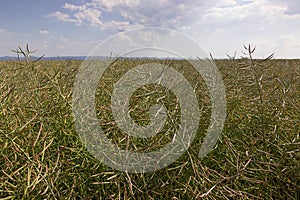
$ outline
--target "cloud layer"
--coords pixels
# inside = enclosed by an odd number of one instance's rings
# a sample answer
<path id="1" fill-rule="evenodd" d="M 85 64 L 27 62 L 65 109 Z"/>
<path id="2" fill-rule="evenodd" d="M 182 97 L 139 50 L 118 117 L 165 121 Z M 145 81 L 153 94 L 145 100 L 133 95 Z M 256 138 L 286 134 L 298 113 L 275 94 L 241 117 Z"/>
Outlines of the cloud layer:
<path id="1" fill-rule="evenodd" d="M 183 0 L 160 0 L 156 1 L 136 0 L 113 0 L 94 0 L 81 5 L 77 5 L 69 3 L 65 3 L 61 11 L 57 11 L 46 16 L 53 17 L 61 21 L 72 22 L 78 25 L 88 24 L 92 26 L 100 27 L 102 29 L 108 29 L 127 30 L 133 28 L 149 26 L 154 26 L 177 29 L 185 26 L 189 22 L 196 19 L 205 13 L 203 11 L 218 1 L 215 0 L 204 3 L 196 0 L 192 0 L 187 3 Z"/>
<path id="2" fill-rule="evenodd" d="M 220 0 L 204 1 L 192 0 L 188 1 L 180 0 L 159 0 L 155 1 L 137 0 L 91 0 L 91 1 L 80 5 L 76 5 L 71 3 L 65 3 L 61 11 L 56 11 L 46 16 L 53 17 L 60 21 L 71 22 L 80 25 L 86 24 L 103 29 L 109 29 L 126 30 L 134 28 L 152 26 L 176 29 L 184 29 L 200 23 L 221 23 L 234 21 L 234 22 L 259 19 L 266 22 L 270 22 L 279 18 L 285 18 L 299 16 L 300 12 L 300 2 L 293 0 L 282 1 L 278 0 Z"/>

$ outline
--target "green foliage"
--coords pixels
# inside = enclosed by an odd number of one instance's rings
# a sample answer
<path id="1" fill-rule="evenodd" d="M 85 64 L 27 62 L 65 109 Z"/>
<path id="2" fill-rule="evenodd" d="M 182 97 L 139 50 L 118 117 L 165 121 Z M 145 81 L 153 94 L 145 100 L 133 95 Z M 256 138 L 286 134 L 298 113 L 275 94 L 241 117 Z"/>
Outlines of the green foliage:
<path id="1" fill-rule="evenodd" d="M 300 134 L 300 67 L 300 60 L 256 60 L 252 58 L 253 49 L 249 47 L 246 58 L 215 61 L 223 77 L 227 94 L 227 118 L 222 136 L 216 147 L 208 156 L 201 160 L 197 155 L 210 118 L 210 102 L 206 87 L 200 76 L 186 61 L 157 61 L 171 66 L 182 73 L 194 87 L 202 109 L 198 136 L 188 151 L 170 166 L 156 172 L 143 174 L 129 174 L 111 169 L 92 157 L 82 145 L 74 126 L 71 108 L 72 89 L 76 73 L 81 63 L 77 61 L 39 61 L 34 68 L 20 67 L 16 62 L 0 62 L 0 197 L 10 199 L 162 199 L 193 199 L 204 197 L 211 199 L 229 198 L 254 199 L 296 199 L 300 194 Z M 172 134 L 163 135 L 162 139 L 156 137 L 150 140 L 135 140 L 120 131 L 114 123 L 110 109 L 110 96 L 114 84 L 129 68 L 152 60 L 117 60 L 100 80 L 96 96 L 96 108 L 99 120 L 99 124 L 110 138 L 124 149 L 144 151 L 153 150 L 172 140 Z M 181 113 L 177 112 L 176 102 L 172 93 L 152 85 L 139 89 L 132 97 L 131 104 L 133 108 L 132 116 L 139 125 L 149 124 L 148 107 L 162 94 L 167 97 L 162 102 L 169 105 L 170 112 L 175 118 Z M 165 130 L 173 129 L 173 123 L 166 124 Z M 154 87 L 158 93 L 147 95 Z"/>

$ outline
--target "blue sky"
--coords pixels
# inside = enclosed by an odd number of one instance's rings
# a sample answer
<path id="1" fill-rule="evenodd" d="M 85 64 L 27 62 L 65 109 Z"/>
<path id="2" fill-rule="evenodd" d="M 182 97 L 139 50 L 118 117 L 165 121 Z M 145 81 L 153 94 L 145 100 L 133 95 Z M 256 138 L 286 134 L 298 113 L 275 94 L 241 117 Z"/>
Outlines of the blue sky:
<path id="1" fill-rule="evenodd" d="M 72 56 L 87 55 L 97 44 L 110 36 L 119 32 L 145 27 L 160 27 L 174 29 L 192 38 L 202 46 L 207 52 L 211 53 L 216 57 L 224 57 L 228 54 L 233 55 L 235 51 L 241 56 L 242 45 L 250 43 L 257 46 L 256 57 L 264 57 L 274 52 L 276 58 L 300 58 L 300 1 L 296 0 L 212 0 L 208 1 L 194 0 L 186 1 L 180 0 L 65 0 L 2 0 L 0 4 L 0 56 L 15 56 L 10 50 L 28 44 L 33 49 L 37 49 L 36 57 L 42 54 L 49 56 Z"/>

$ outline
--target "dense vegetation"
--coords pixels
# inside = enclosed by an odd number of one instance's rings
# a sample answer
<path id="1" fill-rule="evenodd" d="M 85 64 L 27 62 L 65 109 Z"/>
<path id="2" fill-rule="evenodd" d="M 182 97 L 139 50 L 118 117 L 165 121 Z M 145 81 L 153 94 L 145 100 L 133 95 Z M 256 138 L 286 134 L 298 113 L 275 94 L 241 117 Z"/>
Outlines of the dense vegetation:
<path id="1" fill-rule="evenodd" d="M 107 199 L 193 199 L 203 197 L 210 199 L 230 198 L 253 199 L 299 199 L 300 191 L 300 60 L 254 60 L 251 56 L 241 59 L 218 60 L 216 64 L 222 75 L 226 87 L 227 103 L 227 117 L 223 132 L 214 150 L 203 159 L 199 159 L 197 154 L 210 119 L 210 102 L 206 87 L 200 76 L 186 61 L 162 60 L 157 61 L 173 67 L 182 73 L 195 88 L 201 110 L 200 126 L 197 137 L 187 152 L 171 165 L 159 171 L 142 174 L 132 174 L 113 170 L 92 157 L 82 144 L 74 127 L 71 105 L 72 97 L 72 87 L 81 61 L 60 61 L 18 62 L 8 61 L 0 62 L 0 197 L 7 199 L 90 199 L 94 198 Z M 118 129 L 111 116 L 109 96 L 116 81 L 129 69 L 141 63 L 154 62 L 153 60 L 120 60 L 115 61 L 99 82 L 96 98 L 99 124 L 108 136 L 122 148 L 130 150 L 150 151 L 172 141 L 172 131 L 167 123 L 164 128 L 167 135 L 161 134 L 150 140 L 138 140 L 127 136 Z M 148 109 L 150 104 L 161 95 L 166 95 L 165 101 L 174 116 L 178 116 L 174 94 L 155 84 L 139 89 L 132 97 L 131 104 L 133 108 L 132 117 L 141 125 L 149 123 Z M 155 92 L 147 95 L 153 88 Z"/>

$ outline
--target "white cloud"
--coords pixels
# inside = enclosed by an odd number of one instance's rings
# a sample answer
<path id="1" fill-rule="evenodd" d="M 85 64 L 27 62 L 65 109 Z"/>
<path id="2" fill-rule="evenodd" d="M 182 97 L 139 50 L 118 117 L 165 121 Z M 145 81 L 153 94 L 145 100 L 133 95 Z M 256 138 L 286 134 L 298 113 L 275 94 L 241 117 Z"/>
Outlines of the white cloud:
<path id="1" fill-rule="evenodd" d="M 234 0 L 222 0 L 216 5 L 219 7 L 234 6 L 238 3 Z"/>
<path id="2" fill-rule="evenodd" d="M 93 7 L 107 10 L 108 11 L 112 11 L 114 8 L 119 7 L 135 7 L 141 3 L 141 1 L 139 0 L 91 0 L 93 1 L 89 4 L 87 5 L 91 5 Z"/>
<path id="3" fill-rule="evenodd" d="M 40 30 L 39 33 L 43 35 L 46 35 L 50 33 L 50 31 L 46 30 Z"/>
<path id="4" fill-rule="evenodd" d="M 118 29 L 120 31 L 128 30 L 129 29 L 142 28 L 142 25 L 134 24 L 130 24 L 130 22 L 126 21 L 118 21 L 112 20 L 112 21 L 105 23 L 102 28 L 105 29 Z"/>
<path id="5" fill-rule="evenodd" d="M 300 1 L 290 0 L 282 1 L 284 0 L 224 0 L 220 0 L 220 2 L 214 6 L 205 11 L 202 21 L 215 22 L 222 25 L 222 22 L 236 22 L 254 21 L 257 23 L 272 23 L 277 22 L 281 20 L 292 19 L 300 19 Z"/>
<path id="6" fill-rule="evenodd" d="M 205 1 L 193 0 L 188 1 L 182 0 L 158 0 L 154 1 L 142 0 L 89 0 L 84 3 L 76 5 L 71 3 L 66 3 L 62 6 L 62 10 L 55 12 L 47 16 L 60 20 L 73 23 L 77 25 L 89 25 L 94 27 L 98 27 L 102 30 L 109 30 L 109 33 L 143 27 L 164 27 L 182 31 L 206 47 L 211 52 L 217 54 L 216 56 L 224 57 L 228 53 L 235 51 L 239 51 L 243 45 L 248 43 L 257 44 L 258 50 L 263 49 L 261 55 L 265 55 L 269 52 L 278 51 L 286 54 L 290 51 L 288 47 L 292 45 L 294 40 L 300 39 L 297 35 L 300 35 L 300 1 L 292 0 L 218 0 Z M 293 37 L 288 38 L 280 37 L 283 35 L 288 35 L 293 33 Z M 300 47 L 296 45 L 299 51 L 300 53 Z M 280 48 L 285 49 L 284 53 Z"/>
<path id="7" fill-rule="evenodd" d="M 95 9 L 88 8 L 84 7 L 83 9 L 78 12 L 74 14 L 75 20 L 76 18 L 76 23 L 80 24 L 81 25 L 84 21 L 88 23 L 92 26 L 101 26 L 103 25 L 101 21 L 100 20 L 101 12 L 99 10 Z"/>
<path id="8" fill-rule="evenodd" d="M 285 13 L 288 15 L 299 15 L 300 13 L 300 1 L 296 0 L 284 0 L 286 1 L 278 0 L 268 0 L 268 2 L 281 5 L 285 6 L 287 8 Z"/>
<path id="9" fill-rule="evenodd" d="M 247 4 L 238 4 L 234 1 L 228 1 L 221 1 L 228 4 L 220 4 L 207 10 L 204 16 L 203 20 L 210 21 L 218 21 L 218 23 L 225 21 L 242 21 L 255 19 L 259 19 L 259 21 L 267 21 L 278 20 L 278 18 L 284 16 L 285 11 L 287 10 L 287 6 L 277 4 L 273 4 L 263 0 L 258 0 L 246 3 Z"/>
<path id="10" fill-rule="evenodd" d="M 0 29 L 0 34 L 2 35 L 6 35 L 10 33 L 5 29 Z"/>
<path id="11" fill-rule="evenodd" d="M 96 26 L 102 29 L 109 29 L 126 30 L 138 27 L 151 26 L 165 27 L 168 28 L 179 29 L 185 25 L 187 21 L 197 20 L 197 16 L 200 16 L 203 11 L 218 0 L 213 0 L 205 3 L 197 0 L 192 0 L 187 3 L 183 0 L 161 0 L 157 1 L 135 0 L 91 0 L 93 1 L 81 5 L 77 5 L 69 3 L 65 3 L 64 8 L 64 12 L 57 11 L 47 16 L 54 17 L 59 20 L 72 22 L 78 25 L 88 24 L 92 26 Z"/>
<path id="12" fill-rule="evenodd" d="M 76 22 L 74 23 L 78 22 L 74 19 L 71 19 L 69 15 L 65 13 L 59 12 L 61 11 L 57 11 L 55 12 L 50 14 L 45 17 L 52 17 L 57 19 L 58 20 L 68 22 Z"/>
<path id="13" fill-rule="evenodd" d="M 65 46 L 61 45 L 56 45 L 57 48 L 61 49 L 65 49 Z"/>
<path id="14" fill-rule="evenodd" d="M 60 21 L 71 22 L 76 24 L 77 25 L 82 25 L 85 23 L 87 23 L 92 26 L 101 26 L 103 25 L 100 19 L 101 13 L 101 11 L 96 9 L 90 8 L 89 8 L 85 5 L 79 6 L 67 3 L 62 7 L 66 9 L 74 12 L 69 14 L 68 13 L 64 13 L 59 11 L 57 11 L 46 16 L 55 18 Z"/>
<path id="15" fill-rule="evenodd" d="M 73 11 L 82 10 L 86 9 L 86 6 L 84 5 L 80 6 L 71 4 L 69 3 L 65 3 L 65 6 L 64 4 L 63 8 L 68 9 Z"/>

